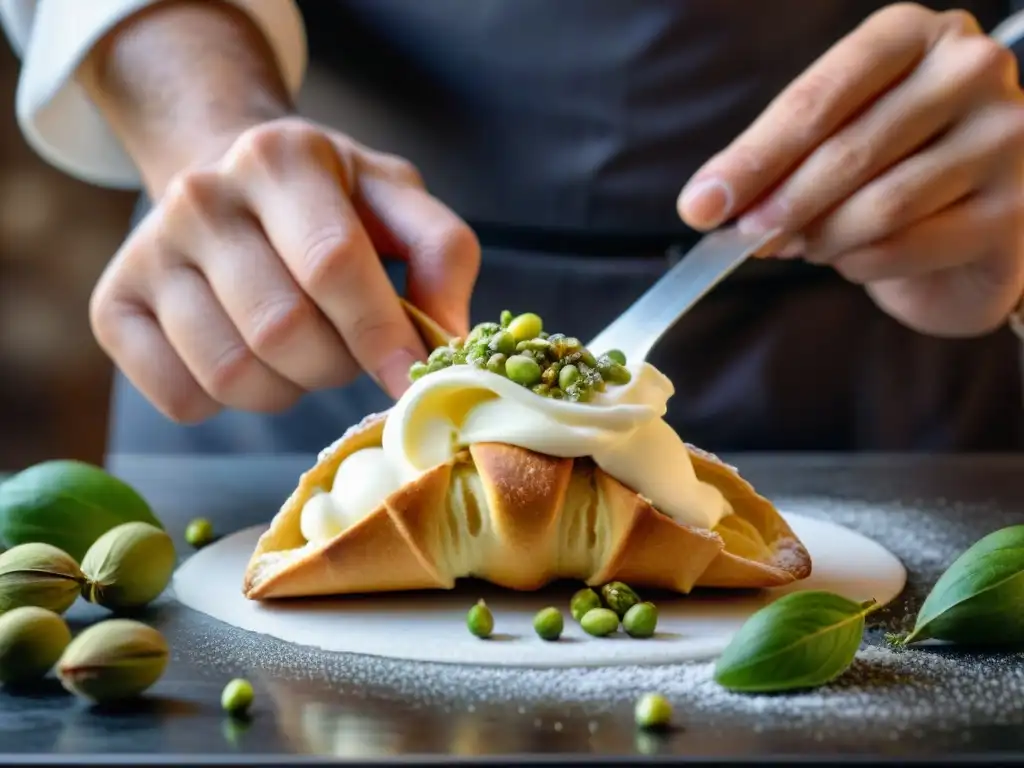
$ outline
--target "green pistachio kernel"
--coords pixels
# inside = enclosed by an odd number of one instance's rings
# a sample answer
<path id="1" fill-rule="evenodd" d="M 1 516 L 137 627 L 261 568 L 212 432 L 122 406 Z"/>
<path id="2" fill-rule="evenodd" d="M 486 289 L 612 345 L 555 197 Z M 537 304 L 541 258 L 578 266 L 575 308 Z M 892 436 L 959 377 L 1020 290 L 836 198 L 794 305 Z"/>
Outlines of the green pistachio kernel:
<path id="1" fill-rule="evenodd" d="M 513 314 L 508 310 L 506 309 L 501 311 L 500 316 L 500 326 L 506 329 L 513 319 Z"/>
<path id="2" fill-rule="evenodd" d="M 501 330 L 491 336 L 487 344 L 488 350 L 506 355 L 512 355 L 516 350 L 516 342 L 511 333 L 506 330 Z"/>
<path id="3" fill-rule="evenodd" d="M 541 383 L 531 388 L 531 391 L 535 394 L 546 397 L 550 395 L 551 389 L 548 385 Z"/>
<path id="4" fill-rule="evenodd" d="M 486 367 L 490 372 L 503 375 L 505 371 L 505 364 L 507 359 L 505 354 L 497 353 L 489 357 L 486 362 Z"/>
<path id="5" fill-rule="evenodd" d="M 640 639 L 652 637 L 655 633 L 658 619 L 658 614 L 656 606 L 649 602 L 639 602 L 627 610 L 622 620 L 623 629 L 631 637 Z"/>
<path id="6" fill-rule="evenodd" d="M 468 346 L 487 341 L 493 335 L 502 328 L 499 324 L 491 322 L 486 322 L 475 325 L 465 339 L 465 345 Z"/>
<path id="7" fill-rule="evenodd" d="M 574 620 L 578 622 L 591 610 L 601 607 L 601 600 L 597 593 L 591 588 L 583 588 L 576 592 L 572 597 L 570 601 L 570 612 Z"/>
<path id="8" fill-rule="evenodd" d="M 554 641 L 559 639 L 564 628 L 564 623 L 562 615 L 558 609 L 553 607 L 547 607 L 538 612 L 534 617 L 533 624 L 535 631 L 540 638 L 547 641 Z"/>
<path id="9" fill-rule="evenodd" d="M 630 381 L 631 375 L 628 369 L 604 355 L 598 362 L 598 367 L 597 369 L 603 380 L 613 384 L 624 384 Z"/>
<path id="10" fill-rule="evenodd" d="M 665 728 L 670 724 L 673 712 L 671 705 L 663 695 L 654 693 L 647 693 L 639 698 L 635 706 L 635 723 L 642 729 L 658 729 Z"/>
<path id="11" fill-rule="evenodd" d="M 254 691 L 252 685 L 245 679 L 233 679 L 224 687 L 221 697 L 221 704 L 224 711 L 234 716 L 240 716 L 246 714 L 254 699 Z"/>
<path id="12" fill-rule="evenodd" d="M 554 387 L 558 386 L 560 367 L 558 363 L 551 363 L 543 370 L 541 380 L 542 383 L 550 387 Z"/>
<path id="13" fill-rule="evenodd" d="M 214 530 L 212 522 L 205 518 L 198 518 L 193 520 L 187 525 L 184 536 L 187 543 L 194 548 L 201 548 L 212 542 L 214 537 Z"/>
<path id="14" fill-rule="evenodd" d="M 579 370 L 575 365 L 569 364 L 562 367 L 558 375 L 558 383 L 560 388 L 565 390 L 577 382 L 581 376 Z"/>
<path id="15" fill-rule="evenodd" d="M 450 365 L 453 358 L 453 350 L 447 347 L 438 347 L 431 352 L 428 357 L 428 363 L 441 362 L 446 365 Z"/>
<path id="16" fill-rule="evenodd" d="M 641 601 L 636 592 L 623 582 L 613 581 L 604 585 L 601 590 L 601 595 L 605 605 L 616 613 L 619 618 L 623 618 L 628 610 Z"/>
<path id="17" fill-rule="evenodd" d="M 613 349 L 605 353 L 606 356 L 618 364 L 624 366 L 626 365 L 626 355 L 621 350 Z"/>
<path id="18" fill-rule="evenodd" d="M 505 368 L 506 374 L 510 380 L 527 387 L 532 387 L 540 381 L 541 377 L 541 369 L 537 362 L 531 358 L 524 355 L 517 355 L 509 356 L 505 364 Z"/>
<path id="19" fill-rule="evenodd" d="M 428 365 L 418 360 L 417 362 L 413 363 L 409 371 L 409 379 L 414 382 L 416 381 L 429 372 Z"/>
<path id="20" fill-rule="evenodd" d="M 552 351 L 552 345 L 546 339 L 540 338 L 535 338 L 527 340 L 521 341 L 516 344 L 515 350 L 518 352 L 530 351 L 541 355 L 546 356 Z"/>
<path id="21" fill-rule="evenodd" d="M 467 614 L 467 627 L 472 634 L 480 638 L 485 639 L 490 637 L 494 628 L 494 621 L 493 616 L 486 604 L 484 600 L 480 599 L 475 605 L 471 607 Z"/>
<path id="22" fill-rule="evenodd" d="M 589 634 L 596 637 L 604 637 L 614 632 L 618 629 L 620 621 L 618 615 L 613 611 L 607 608 L 594 608 L 583 615 L 580 621 L 581 628 Z"/>
<path id="23" fill-rule="evenodd" d="M 543 323 L 541 317 L 534 313 L 524 313 L 514 318 L 508 325 L 508 330 L 513 336 L 517 342 L 535 338 L 543 331 Z"/>
<path id="24" fill-rule="evenodd" d="M 595 356 L 588 350 L 582 347 L 579 351 L 581 361 L 590 368 L 596 367 L 597 362 Z"/>

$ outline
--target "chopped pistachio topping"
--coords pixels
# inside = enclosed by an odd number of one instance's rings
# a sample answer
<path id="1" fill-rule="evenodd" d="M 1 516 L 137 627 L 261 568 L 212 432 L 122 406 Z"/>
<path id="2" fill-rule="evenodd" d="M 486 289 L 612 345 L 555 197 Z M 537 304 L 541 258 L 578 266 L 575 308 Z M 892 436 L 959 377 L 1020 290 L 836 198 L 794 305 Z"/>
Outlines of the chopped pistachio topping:
<path id="1" fill-rule="evenodd" d="M 534 313 L 526 313 L 515 316 L 508 310 L 502 310 L 499 321 L 478 323 L 464 338 L 454 338 L 445 346 L 433 349 L 426 362 L 414 362 L 409 371 L 410 380 L 415 381 L 431 373 L 456 365 L 466 365 L 501 375 L 541 396 L 575 402 L 587 402 L 610 385 L 623 385 L 631 380 L 624 353 L 618 350 L 610 350 L 598 356 L 586 348 L 577 338 L 545 331 L 541 317 Z"/>

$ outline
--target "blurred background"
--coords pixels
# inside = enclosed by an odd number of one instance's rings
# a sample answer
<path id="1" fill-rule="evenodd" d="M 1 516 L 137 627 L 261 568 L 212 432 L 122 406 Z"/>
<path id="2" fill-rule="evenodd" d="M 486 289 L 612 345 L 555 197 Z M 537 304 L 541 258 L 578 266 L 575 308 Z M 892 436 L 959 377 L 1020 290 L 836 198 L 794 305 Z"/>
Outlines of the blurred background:
<path id="1" fill-rule="evenodd" d="M 92 286 L 126 235 L 135 194 L 99 189 L 66 177 L 40 160 L 26 144 L 15 122 L 14 103 L 19 64 L 0 36 L 0 471 L 19 469 L 47 458 L 74 458 L 102 464 L 109 406 L 111 365 L 94 340 L 88 324 L 88 304 Z"/>

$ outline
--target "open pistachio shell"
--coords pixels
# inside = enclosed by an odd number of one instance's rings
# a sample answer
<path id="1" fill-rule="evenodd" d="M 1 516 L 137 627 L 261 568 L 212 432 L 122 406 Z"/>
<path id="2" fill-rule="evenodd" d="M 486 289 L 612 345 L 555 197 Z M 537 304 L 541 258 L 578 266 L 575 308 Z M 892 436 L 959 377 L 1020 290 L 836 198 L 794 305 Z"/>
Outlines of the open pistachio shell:
<path id="1" fill-rule="evenodd" d="M 419 333 L 428 351 L 447 345 L 453 336 L 436 322 L 419 309 L 406 300 L 400 298 L 400 302 Z"/>
<path id="2" fill-rule="evenodd" d="M 24 606 L 36 606 L 62 614 L 76 601 L 85 578 L 79 566 L 72 557 L 65 552 L 51 545 L 42 543 L 27 543 L 13 547 L 0 555 L 0 613 Z"/>

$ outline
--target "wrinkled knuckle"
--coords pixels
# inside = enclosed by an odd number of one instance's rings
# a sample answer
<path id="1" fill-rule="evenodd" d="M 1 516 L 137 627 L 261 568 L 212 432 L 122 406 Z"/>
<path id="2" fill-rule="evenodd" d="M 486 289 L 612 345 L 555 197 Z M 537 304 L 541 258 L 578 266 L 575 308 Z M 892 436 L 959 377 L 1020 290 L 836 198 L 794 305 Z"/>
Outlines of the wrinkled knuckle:
<path id="1" fill-rule="evenodd" d="M 91 330 L 98 344 L 110 354 L 116 347 L 116 337 L 118 321 L 117 314 L 114 309 L 114 301 L 112 293 L 108 286 L 100 285 L 92 292 L 89 302 L 88 313 Z"/>
<path id="2" fill-rule="evenodd" d="M 307 238 L 304 248 L 298 278 L 301 287 L 312 295 L 318 295 L 345 279 L 345 275 L 351 270 L 356 257 L 352 238 L 340 228 L 331 227 L 312 234 Z"/>
<path id="3" fill-rule="evenodd" d="M 252 127 L 241 134 L 236 140 L 231 152 L 230 164 L 242 166 L 254 166 L 263 168 L 276 167 L 283 160 L 285 136 L 281 126 L 275 122 Z"/>
<path id="4" fill-rule="evenodd" d="M 1009 74 L 1015 73 L 1017 65 L 1015 56 L 1010 50 L 992 39 L 987 37 L 976 36 L 965 39 L 959 43 L 958 62 L 961 70 L 970 82 L 984 82 L 991 81 L 1001 84 Z"/>
<path id="5" fill-rule="evenodd" d="M 314 310 L 310 302 L 296 296 L 265 300 L 255 309 L 252 319 L 252 333 L 249 345 L 258 356 L 265 358 L 294 342 L 313 322 Z"/>
<path id="6" fill-rule="evenodd" d="M 353 346 L 364 349 L 385 350 L 392 346 L 395 339 L 400 336 L 402 329 L 396 321 L 378 314 L 356 317 L 344 333 L 347 341 Z"/>
<path id="7" fill-rule="evenodd" d="M 841 173 L 845 176 L 852 177 L 862 177 L 871 170 L 874 160 L 874 151 L 871 143 L 854 134 L 847 134 L 836 137 L 825 146 L 827 165 L 831 172 Z"/>
<path id="8" fill-rule="evenodd" d="M 302 122 L 293 122 L 281 128 L 282 137 L 289 148 L 293 148 L 297 151 L 318 156 L 326 152 L 332 152 L 332 143 L 322 130 L 310 124 Z"/>
<path id="9" fill-rule="evenodd" d="M 884 20 L 894 25 L 915 24 L 932 14 L 930 10 L 918 3 L 910 2 L 899 2 L 890 5 L 874 13 L 871 18 Z"/>
<path id="10" fill-rule="evenodd" d="M 868 226 L 889 233 L 913 222 L 916 196 L 901 183 L 890 183 L 881 188 L 872 198 L 868 207 L 870 219 Z"/>
<path id="11" fill-rule="evenodd" d="M 795 116 L 798 122 L 797 130 L 805 143 L 815 144 L 824 136 L 830 133 L 834 100 L 838 85 L 831 76 L 819 72 L 809 72 L 799 84 L 790 93 L 787 113 Z"/>
<path id="12" fill-rule="evenodd" d="M 438 229 L 425 235 L 415 250 L 423 254 L 428 260 L 444 264 L 449 270 L 476 270 L 481 260 L 481 248 L 478 238 L 471 228 L 464 224 L 461 223 Z"/>
<path id="13" fill-rule="evenodd" d="M 199 217 L 205 217 L 216 207 L 221 195 L 220 178 L 216 172 L 205 170 L 190 170 L 176 175 L 168 184 L 161 204 L 165 211 L 175 218 L 184 215 Z"/>
<path id="14" fill-rule="evenodd" d="M 977 35 L 983 30 L 974 14 L 962 9 L 951 9 L 938 14 L 938 22 L 942 30 L 948 34 L 957 35 Z"/>
<path id="15" fill-rule="evenodd" d="M 232 393 L 238 389 L 240 383 L 250 376 L 257 368 L 259 364 L 253 352 L 243 345 L 233 345 L 224 349 L 213 361 L 207 374 L 205 387 L 211 396 L 222 403 L 230 400 Z"/>
<path id="16" fill-rule="evenodd" d="M 409 160 L 401 156 L 387 154 L 378 156 L 378 163 L 386 173 L 390 177 L 406 184 L 423 187 L 424 181 L 419 168 Z"/>

